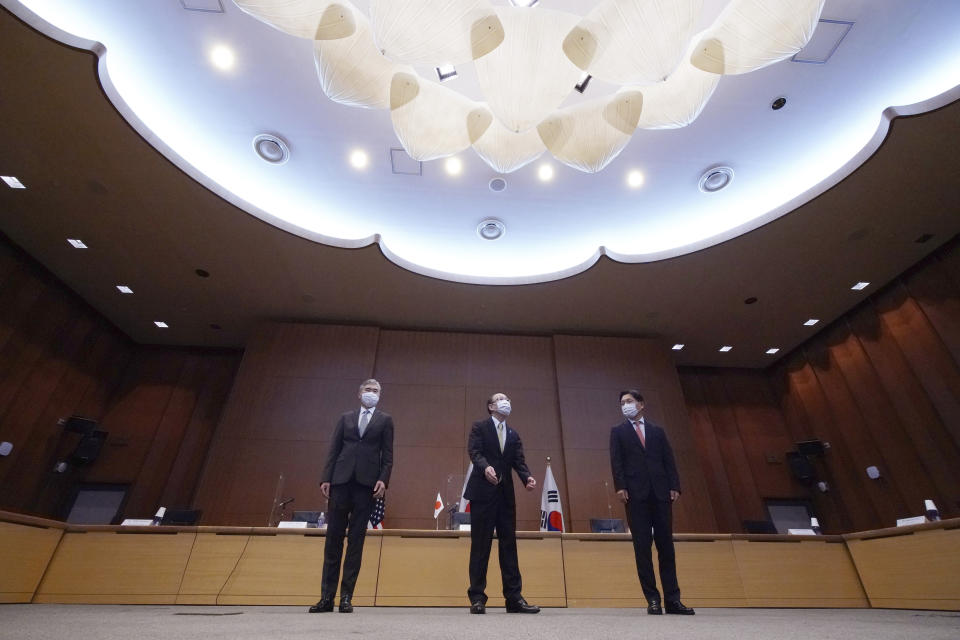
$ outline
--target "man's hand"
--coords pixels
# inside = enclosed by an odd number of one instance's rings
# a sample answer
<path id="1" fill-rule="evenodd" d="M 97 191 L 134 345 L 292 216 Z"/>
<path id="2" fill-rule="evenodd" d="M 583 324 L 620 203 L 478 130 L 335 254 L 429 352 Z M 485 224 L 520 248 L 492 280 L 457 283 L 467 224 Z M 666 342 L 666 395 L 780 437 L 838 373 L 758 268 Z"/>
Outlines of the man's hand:
<path id="1" fill-rule="evenodd" d="M 496 485 L 498 483 L 497 479 L 496 470 L 491 466 L 487 466 L 484 473 L 486 480 L 492 484 Z"/>
<path id="2" fill-rule="evenodd" d="M 670 490 L 670 498 L 671 502 L 675 502 L 680 496 L 680 492 L 679 492 L 675 490 Z"/>
<path id="3" fill-rule="evenodd" d="M 531 491 L 535 489 L 537 485 L 535 478 L 531 476 L 532 477 L 529 477 L 525 485 L 525 488 L 529 491 Z"/>
<path id="4" fill-rule="evenodd" d="M 325 482 L 321 483 L 320 487 L 322 495 L 327 499 L 329 499 L 330 493 L 330 482 Z"/>
<path id="5" fill-rule="evenodd" d="M 626 504 L 629 499 L 628 493 L 626 489 L 617 490 L 616 494 L 618 498 L 622 503 Z"/>
<path id="6" fill-rule="evenodd" d="M 374 484 L 373 498 L 380 498 L 384 496 L 386 488 L 385 482 L 379 480 Z"/>

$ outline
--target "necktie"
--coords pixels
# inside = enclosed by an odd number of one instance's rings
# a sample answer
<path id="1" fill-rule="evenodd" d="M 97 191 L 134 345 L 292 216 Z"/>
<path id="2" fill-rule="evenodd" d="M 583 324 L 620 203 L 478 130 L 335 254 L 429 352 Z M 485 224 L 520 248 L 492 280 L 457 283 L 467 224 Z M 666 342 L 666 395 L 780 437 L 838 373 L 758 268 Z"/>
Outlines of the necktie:
<path id="1" fill-rule="evenodd" d="M 370 414 L 369 410 L 364 410 L 361 415 L 358 428 L 360 437 L 362 438 L 370 419 Z"/>
<path id="2" fill-rule="evenodd" d="M 505 443 L 505 425 L 502 423 L 500 423 L 497 428 L 498 434 L 498 438 L 501 451 L 502 452 L 504 451 Z"/>
<path id="3" fill-rule="evenodd" d="M 645 447 L 645 440 L 643 432 L 641 425 L 639 421 L 633 423 L 636 432 L 640 440 L 641 444 Z"/>

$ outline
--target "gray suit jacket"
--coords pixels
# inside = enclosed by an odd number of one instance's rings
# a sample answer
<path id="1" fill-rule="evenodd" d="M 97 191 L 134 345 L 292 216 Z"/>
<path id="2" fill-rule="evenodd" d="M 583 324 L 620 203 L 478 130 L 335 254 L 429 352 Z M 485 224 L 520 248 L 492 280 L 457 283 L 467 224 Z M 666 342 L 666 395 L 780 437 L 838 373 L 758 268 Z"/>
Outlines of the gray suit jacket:
<path id="1" fill-rule="evenodd" d="M 394 424 L 390 415 L 380 410 L 375 410 L 362 438 L 359 433 L 358 424 L 360 409 L 341 414 L 335 428 L 320 482 L 329 482 L 334 485 L 346 483 L 353 480 L 362 485 L 372 487 L 379 480 L 388 485 L 392 469 Z"/>

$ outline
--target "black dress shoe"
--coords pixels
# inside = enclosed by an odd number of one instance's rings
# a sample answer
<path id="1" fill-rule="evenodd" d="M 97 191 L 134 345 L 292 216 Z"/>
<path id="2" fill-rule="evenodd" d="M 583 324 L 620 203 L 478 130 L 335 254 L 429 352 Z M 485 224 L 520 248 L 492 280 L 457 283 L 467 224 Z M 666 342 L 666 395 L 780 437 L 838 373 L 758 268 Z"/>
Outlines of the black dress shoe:
<path id="1" fill-rule="evenodd" d="M 470 614 L 485 614 L 485 604 L 481 601 L 477 601 L 472 603 L 470 609 Z"/>
<path id="2" fill-rule="evenodd" d="M 339 609 L 339 613 L 353 613 L 353 606 L 351 602 L 351 596 L 341 596 L 340 600 Z"/>
<path id="3" fill-rule="evenodd" d="M 519 599 L 506 603 L 506 613 L 522 613 L 535 614 L 540 612 L 540 608 L 537 606 L 528 604 L 523 598 L 519 598 Z"/>
<path id="4" fill-rule="evenodd" d="M 650 615 L 661 615 L 663 612 L 660 602 L 657 600 L 650 600 L 648 603 L 647 613 Z"/>
<path id="5" fill-rule="evenodd" d="M 695 615 L 695 610 L 684 605 L 679 601 L 667 602 L 665 609 L 667 614 L 690 615 Z"/>
<path id="6" fill-rule="evenodd" d="M 333 600 L 328 598 L 323 598 L 314 605 L 309 608 L 309 613 L 315 613 L 332 612 L 334 607 L 333 606 Z"/>

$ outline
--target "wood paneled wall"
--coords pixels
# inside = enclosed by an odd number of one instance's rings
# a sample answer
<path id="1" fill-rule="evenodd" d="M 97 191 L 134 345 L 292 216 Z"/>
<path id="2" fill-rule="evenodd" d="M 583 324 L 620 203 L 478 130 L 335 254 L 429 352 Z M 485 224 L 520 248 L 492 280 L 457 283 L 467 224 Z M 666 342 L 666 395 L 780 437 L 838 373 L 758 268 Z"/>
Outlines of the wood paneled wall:
<path id="1" fill-rule="evenodd" d="M 150 516 L 160 504 L 189 506 L 207 448 L 239 361 L 239 352 L 139 347 L 21 251 L 0 237 L 0 439 L 14 443 L 12 454 L 0 459 L 0 509 L 56 517 L 78 482 L 105 482 L 131 485 L 124 514 L 130 517 Z M 57 420 L 75 414 L 93 418 L 110 434 L 95 464 L 56 475 L 53 464 L 70 456 L 80 437 L 63 431 Z"/>
<path id="2" fill-rule="evenodd" d="M 955 239 L 765 372 L 757 371 L 681 368 L 680 377 L 720 531 L 739 531 L 742 519 L 766 519 L 764 498 L 811 498 L 823 529 L 831 533 L 870 530 L 894 525 L 897 518 L 922 514 L 924 498 L 933 498 L 944 518 L 960 515 L 960 242 Z M 812 460 L 818 477 L 831 487 L 826 494 L 793 481 L 783 453 L 795 449 L 794 442 L 816 438 L 831 443 L 826 456 Z M 877 465 L 883 477 L 870 481 L 865 468 Z"/>
<path id="3" fill-rule="evenodd" d="M 294 508 L 321 509 L 326 505 L 319 492 L 318 479 L 335 421 L 341 412 L 358 407 L 357 388 L 366 377 L 377 377 L 384 388 L 380 407 L 393 415 L 396 426 L 394 470 L 387 502 L 387 526 L 394 528 L 433 528 L 432 505 L 438 490 L 446 503 L 458 496 L 467 466 L 466 440 L 473 421 L 486 418 L 486 399 L 500 390 L 510 395 L 515 409 L 508 422 L 522 435 L 528 466 L 541 483 L 549 455 L 568 521 L 575 531 L 589 531 L 589 517 L 622 517 L 622 508 L 612 500 L 608 451 L 609 429 L 620 420 L 616 392 L 623 387 L 640 385 L 649 394 L 650 418 L 669 427 L 685 484 L 685 496 L 678 507 L 677 526 L 682 531 L 712 531 L 716 529 L 711 502 L 696 457 L 676 370 L 664 345 L 652 340 L 567 337 L 543 337 L 384 330 L 373 328 L 274 323 L 261 324 L 249 344 L 209 458 L 196 500 L 209 524 L 266 524 L 281 473 L 284 479 L 282 494 L 295 497 Z M 528 492 L 518 489 L 518 526 L 522 529 L 538 529 L 540 491 Z"/>

